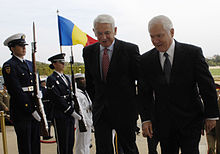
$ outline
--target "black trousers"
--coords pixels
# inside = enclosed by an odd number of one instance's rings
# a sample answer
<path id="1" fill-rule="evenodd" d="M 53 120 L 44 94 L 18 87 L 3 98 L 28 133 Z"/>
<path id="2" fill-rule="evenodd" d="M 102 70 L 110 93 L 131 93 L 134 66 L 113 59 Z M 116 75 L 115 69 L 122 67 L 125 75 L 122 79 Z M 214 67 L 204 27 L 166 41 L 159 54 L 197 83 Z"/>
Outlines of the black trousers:
<path id="1" fill-rule="evenodd" d="M 117 141 L 115 136 L 114 138 L 114 142 L 115 152 L 117 154 L 124 154 L 123 148 L 122 147 L 118 140 Z M 117 147 L 117 148 L 116 149 L 116 147 Z"/>
<path id="2" fill-rule="evenodd" d="M 40 133 L 39 122 L 34 119 L 32 120 L 26 120 L 18 121 L 14 121 L 14 126 L 17 137 L 17 141 L 19 154 L 40 154 Z"/>
<path id="3" fill-rule="evenodd" d="M 139 153 L 136 145 L 136 139 L 135 128 L 136 128 L 135 124 L 131 127 L 123 125 L 117 126 L 113 126 L 105 116 L 102 116 L 94 127 L 95 129 L 95 134 L 96 150 L 96 154 L 114 154 L 113 143 L 112 133 L 112 129 L 115 129 L 117 133 L 118 140 L 125 154 L 137 154 Z"/>
<path id="4" fill-rule="evenodd" d="M 58 154 L 73 154 L 74 138 L 74 123 L 72 119 L 61 119 L 55 118 L 54 123 L 55 131 L 57 132 L 56 135 L 57 135 L 56 138 L 58 146 Z"/>
<path id="5" fill-rule="evenodd" d="M 148 147 L 148 154 L 158 154 L 157 150 L 157 146 L 159 142 L 156 129 L 153 129 L 153 137 L 151 138 L 147 137 Z"/>
<path id="6" fill-rule="evenodd" d="M 199 154 L 199 144 L 201 136 L 201 128 L 195 127 L 192 128 L 180 129 L 171 129 L 171 132 L 170 132 L 168 137 L 166 138 L 161 138 L 160 141 L 161 150 L 162 154 L 179 154 L 179 150 L 181 150 L 181 154 Z"/>

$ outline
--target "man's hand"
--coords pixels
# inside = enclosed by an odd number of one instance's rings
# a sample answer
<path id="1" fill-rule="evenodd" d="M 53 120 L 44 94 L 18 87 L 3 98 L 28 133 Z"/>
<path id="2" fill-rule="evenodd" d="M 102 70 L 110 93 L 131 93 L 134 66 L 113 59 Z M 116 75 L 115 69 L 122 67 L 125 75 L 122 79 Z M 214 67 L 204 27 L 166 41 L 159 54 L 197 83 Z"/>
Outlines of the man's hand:
<path id="1" fill-rule="evenodd" d="M 71 115 L 73 117 L 77 120 L 81 120 L 81 116 L 74 111 Z"/>
<path id="2" fill-rule="evenodd" d="M 37 98 L 40 99 L 44 98 L 43 97 L 43 95 L 42 91 L 39 91 L 37 94 Z"/>
<path id="3" fill-rule="evenodd" d="M 153 136 L 153 132 L 152 125 L 151 121 L 146 121 L 148 122 L 144 122 L 142 125 L 142 133 L 144 137 L 150 136 L 148 137 L 152 138 Z"/>
<path id="4" fill-rule="evenodd" d="M 205 129 L 207 133 L 213 129 L 216 125 L 216 120 L 206 120 L 205 123 Z"/>
<path id="5" fill-rule="evenodd" d="M 9 111 L 8 107 L 5 107 L 5 110 L 6 112 Z"/>

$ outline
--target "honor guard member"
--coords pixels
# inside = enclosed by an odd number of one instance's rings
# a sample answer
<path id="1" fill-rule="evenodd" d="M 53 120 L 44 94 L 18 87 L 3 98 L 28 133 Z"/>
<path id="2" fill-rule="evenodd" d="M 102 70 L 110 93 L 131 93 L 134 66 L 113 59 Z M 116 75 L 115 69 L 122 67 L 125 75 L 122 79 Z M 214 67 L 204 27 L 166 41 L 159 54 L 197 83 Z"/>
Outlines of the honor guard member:
<path id="1" fill-rule="evenodd" d="M 80 119 L 81 117 L 74 111 L 73 104 L 71 98 L 71 84 L 69 78 L 64 73 L 63 75 L 64 69 L 64 64 L 65 60 L 64 59 L 65 55 L 66 54 L 62 53 L 56 55 L 49 58 L 48 61 L 51 61 L 52 64 L 49 65 L 50 68 L 55 70 L 52 75 L 50 75 L 47 79 L 47 83 L 48 93 L 49 97 L 54 105 L 54 122 L 56 137 L 58 154 L 73 154 L 74 138 L 74 118 Z"/>
<path id="2" fill-rule="evenodd" d="M 75 153 L 78 154 L 90 154 L 91 135 L 91 131 L 93 123 L 92 120 L 92 103 L 86 90 L 85 91 L 86 86 L 85 75 L 80 73 L 76 73 L 78 74 L 75 74 L 75 81 L 77 86 L 76 93 L 77 98 L 79 103 L 80 109 L 82 113 L 86 126 L 87 131 L 85 132 L 80 132 L 79 130 L 78 119 L 75 124 L 76 128 L 76 136 Z"/>
<path id="3" fill-rule="evenodd" d="M 40 143 L 39 122 L 41 119 L 36 110 L 36 107 L 33 95 L 34 90 L 33 83 L 33 79 L 34 79 L 32 67 L 32 62 L 24 59 L 26 52 L 26 45 L 28 45 L 25 40 L 25 35 L 21 33 L 10 36 L 4 41 L 4 45 L 9 47 L 9 48 L 12 53 L 12 58 L 7 61 L 3 64 L 3 68 L 2 71 L 6 87 L 11 97 L 10 100 L 10 117 L 13 122 L 15 130 L 17 137 L 18 148 L 19 154 L 40 154 Z"/>

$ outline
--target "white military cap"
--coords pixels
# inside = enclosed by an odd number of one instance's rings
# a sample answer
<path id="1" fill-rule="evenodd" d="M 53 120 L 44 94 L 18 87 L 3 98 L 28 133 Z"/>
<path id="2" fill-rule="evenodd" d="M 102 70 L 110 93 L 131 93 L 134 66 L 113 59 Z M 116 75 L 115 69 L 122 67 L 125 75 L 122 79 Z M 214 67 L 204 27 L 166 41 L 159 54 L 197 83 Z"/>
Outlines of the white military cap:
<path id="1" fill-rule="evenodd" d="M 40 82 L 46 82 L 47 78 L 48 77 L 43 77 L 42 79 L 40 76 Z"/>
<path id="2" fill-rule="evenodd" d="M 25 34 L 21 33 L 17 33 L 19 34 L 15 34 L 9 37 L 5 40 L 3 44 L 6 46 L 11 47 L 17 45 L 28 45 L 25 40 L 25 36 L 26 38 Z"/>
<path id="3" fill-rule="evenodd" d="M 65 53 L 59 53 L 61 54 L 57 54 L 49 58 L 48 61 L 51 61 L 51 64 L 48 66 L 52 69 L 54 69 L 53 63 L 58 62 L 63 62 L 64 64 L 65 60 Z"/>
<path id="4" fill-rule="evenodd" d="M 85 78 L 85 75 L 81 73 L 77 73 L 73 76 L 75 76 L 75 79 L 80 78 Z"/>

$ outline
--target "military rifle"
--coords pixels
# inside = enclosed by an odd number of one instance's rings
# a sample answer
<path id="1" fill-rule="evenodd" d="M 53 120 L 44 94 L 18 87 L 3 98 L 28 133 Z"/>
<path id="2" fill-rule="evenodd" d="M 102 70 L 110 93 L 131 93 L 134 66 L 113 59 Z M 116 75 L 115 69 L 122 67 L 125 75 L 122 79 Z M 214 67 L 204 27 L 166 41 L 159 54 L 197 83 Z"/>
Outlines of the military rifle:
<path id="1" fill-rule="evenodd" d="M 41 135 L 46 136 L 48 136 L 49 135 L 48 130 L 48 125 L 45 112 L 44 109 L 44 108 L 41 98 L 39 97 L 40 93 L 39 82 L 39 77 L 37 71 L 35 55 L 36 51 L 36 47 L 35 32 L 35 24 L 33 21 L 33 42 L 31 43 L 32 47 L 32 61 L 33 65 L 34 81 L 34 94 L 35 100 L 37 107 L 38 114 L 40 115 L 41 119 Z"/>
<path id="2" fill-rule="evenodd" d="M 72 45 L 71 48 L 71 54 L 70 58 L 71 72 L 71 79 L 72 83 L 71 94 L 71 98 L 74 102 L 74 108 L 77 114 L 79 114 L 81 116 L 81 120 L 78 120 L 79 128 L 80 132 L 85 132 L 87 131 L 86 126 L 86 122 L 85 124 L 84 118 L 80 109 L 79 103 L 76 96 L 76 90 L 75 83 L 74 72 L 73 67 L 74 61 L 73 56 Z"/>

